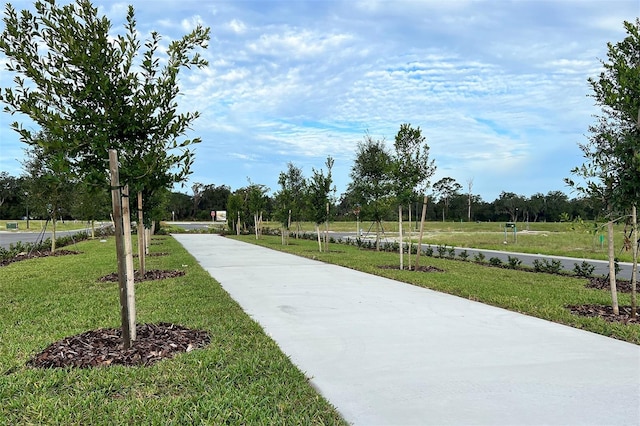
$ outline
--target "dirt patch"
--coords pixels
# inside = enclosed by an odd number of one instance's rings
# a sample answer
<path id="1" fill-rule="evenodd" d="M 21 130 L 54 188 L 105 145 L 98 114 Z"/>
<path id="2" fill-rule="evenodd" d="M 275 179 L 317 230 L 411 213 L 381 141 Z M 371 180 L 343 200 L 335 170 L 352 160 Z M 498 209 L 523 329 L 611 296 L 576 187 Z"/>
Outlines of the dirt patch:
<path id="1" fill-rule="evenodd" d="M 610 290 L 610 284 L 608 278 L 600 277 L 591 277 L 585 286 L 589 288 L 604 290 Z M 631 293 L 631 282 L 627 280 L 616 279 L 616 288 L 618 292 L 627 293 Z"/>
<path id="2" fill-rule="evenodd" d="M 75 255 L 80 254 L 80 252 L 67 250 L 58 250 L 52 253 L 49 249 L 48 251 L 43 251 L 33 252 L 29 254 L 25 253 L 19 254 L 12 258 L 0 261 L 0 267 L 5 266 L 12 263 L 17 262 L 24 260 L 45 257 L 54 256 L 58 256 Z"/>
<path id="3" fill-rule="evenodd" d="M 142 278 L 135 270 L 134 273 L 134 282 L 139 282 L 144 281 L 165 279 L 169 278 L 173 278 L 185 275 L 185 272 L 180 270 L 147 270 Z M 118 273 L 117 272 L 104 276 L 98 279 L 98 282 L 118 282 Z"/>
<path id="4" fill-rule="evenodd" d="M 631 306 L 619 306 L 619 315 L 615 315 L 611 306 L 591 304 L 587 304 L 585 305 L 569 305 L 565 307 L 570 310 L 572 314 L 589 317 L 599 317 L 609 322 L 613 322 L 627 324 L 640 324 L 640 316 L 636 315 L 635 319 L 631 315 Z"/>
<path id="5" fill-rule="evenodd" d="M 163 359 L 171 358 L 180 353 L 204 347 L 210 343 L 210 336 L 206 331 L 189 329 L 176 324 L 166 323 L 157 324 L 142 324 L 136 326 L 136 340 L 130 349 L 123 348 L 121 329 L 101 329 L 90 331 L 74 336 L 65 338 L 52 344 L 27 362 L 28 366 L 39 368 L 62 368 L 66 367 L 83 368 L 102 367 L 112 365 L 137 366 L 149 366 Z"/>
<path id="6" fill-rule="evenodd" d="M 446 272 L 443 270 L 433 266 L 428 265 L 426 266 L 419 266 L 417 270 L 417 272 Z M 400 270 L 400 269 L 399 265 L 379 265 L 378 268 L 383 269 L 389 269 Z M 404 268 L 404 270 L 408 270 L 413 271 L 416 269 L 413 266 Z"/>

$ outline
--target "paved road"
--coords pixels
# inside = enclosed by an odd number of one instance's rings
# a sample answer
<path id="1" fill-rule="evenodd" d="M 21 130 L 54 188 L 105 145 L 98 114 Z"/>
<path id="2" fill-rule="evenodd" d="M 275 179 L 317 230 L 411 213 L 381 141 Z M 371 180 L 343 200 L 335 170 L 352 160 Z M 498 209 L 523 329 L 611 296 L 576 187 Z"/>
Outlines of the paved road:
<path id="1" fill-rule="evenodd" d="M 11 244 L 16 244 L 17 242 L 32 243 L 50 238 L 52 234 L 51 232 L 45 232 L 44 235 L 40 232 L 10 231 L 0 231 L 0 247 L 8 249 Z M 83 232 L 91 232 L 91 228 L 86 228 L 69 231 L 57 231 L 56 234 L 58 237 L 71 235 Z"/>
<path id="2" fill-rule="evenodd" d="M 559 261 L 563 269 L 569 271 L 573 271 L 576 263 L 580 264 L 584 261 L 594 266 L 594 275 L 598 276 L 607 276 L 609 272 L 608 265 L 608 261 L 604 261 L 588 259 L 549 255 L 498 251 L 495 250 L 455 247 L 455 252 L 457 257 L 463 250 L 467 252 L 471 261 L 477 253 L 482 253 L 485 257 L 485 262 L 494 257 L 499 258 L 503 263 L 508 264 L 510 256 L 515 257 L 522 261 L 522 265 L 533 266 L 535 260 Z M 616 277 L 627 279 L 631 279 L 632 263 L 619 262 L 620 271 Z M 356 238 L 356 232 L 338 232 L 330 234 L 335 238 L 342 238 L 343 240 Z M 423 251 L 430 247 L 434 250 L 434 254 L 437 255 L 437 245 L 423 244 Z M 387 238 L 383 241 L 393 242 L 394 238 Z M 366 238 L 370 240 L 375 240 L 375 237 L 370 236 Z"/>
<path id="3" fill-rule="evenodd" d="M 348 269 L 282 253 L 214 235 L 183 235 L 174 236 L 265 331 L 309 378 L 312 383 L 353 425 L 640 425 L 640 347 L 635 345 L 475 302 Z"/>

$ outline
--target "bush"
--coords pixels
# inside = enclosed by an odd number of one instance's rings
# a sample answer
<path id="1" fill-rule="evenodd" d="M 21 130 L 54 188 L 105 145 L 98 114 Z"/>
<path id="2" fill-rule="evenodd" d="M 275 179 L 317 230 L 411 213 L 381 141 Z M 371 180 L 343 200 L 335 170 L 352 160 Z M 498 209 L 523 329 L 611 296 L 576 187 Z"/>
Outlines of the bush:
<path id="1" fill-rule="evenodd" d="M 453 246 L 448 249 L 448 255 L 451 259 L 455 258 L 455 248 Z"/>
<path id="2" fill-rule="evenodd" d="M 474 261 L 478 263 L 483 263 L 485 260 L 485 256 L 482 252 L 478 252 L 478 253 L 474 255 Z"/>
<path id="3" fill-rule="evenodd" d="M 551 262 L 546 259 L 535 259 L 533 262 L 534 272 L 541 272 L 555 274 L 559 274 L 562 268 L 562 263 L 558 260 L 551 260 Z"/>
<path id="4" fill-rule="evenodd" d="M 492 266 L 498 267 L 502 267 L 503 265 L 503 264 L 502 260 L 496 257 L 491 257 L 489 260 L 489 264 Z"/>
<path id="5" fill-rule="evenodd" d="M 585 261 L 584 260 L 581 264 L 575 263 L 574 264 L 574 270 L 573 270 L 576 275 L 580 277 L 589 278 L 593 276 L 593 272 L 595 268 L 595 266 Z"/>
<path id="6" fill-rule="evenodd" d="M 521 265 L 522 261 L 516 257 L 508 256 L 508 264 L 510 268 L 515 269 L 516 269 Z"/>
<path id="7" fill-rule="evenodd" d="M 425 254 L 430 257 L 432 257 L 434 253 L 434 251 L 433 247 L 430 246 L 429 245 L 425 251 Z"/>
<path id="8" fill-rule="evenodd" d="M 463 250 L 458 254 L 459 258 L 463 261 L 466 261 L 468 259 L 469 255 L 466 249 L 464 250 Z"/>
<path id="9" fill-rule="evenodd" d="M 446 245 L 438 245 L 437 248 L 438 253 L 440 258 L 443 258 L 446 252 L 447 252 L 447 248 Z"/>

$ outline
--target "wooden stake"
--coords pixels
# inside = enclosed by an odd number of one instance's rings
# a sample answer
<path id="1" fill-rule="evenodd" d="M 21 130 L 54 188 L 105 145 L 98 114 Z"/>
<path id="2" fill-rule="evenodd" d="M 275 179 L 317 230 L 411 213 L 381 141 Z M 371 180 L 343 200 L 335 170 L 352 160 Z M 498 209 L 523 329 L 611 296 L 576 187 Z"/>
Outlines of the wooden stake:
<path id="1" fill-rule="evenodd" d="M 126 278 L 126 288 L 128 317 L 131 340 L 136 341 L 136 324 L 135 295 L 134 282 L 135 276 L 133 260 L 130 212 L 130 202 L 128 185 L 125 186 L 122 192 L 123 199 L 122 208 L 123 230 L 125 254 Z"/>
<path id="2" fill-rule="evenodd" d="M 400 260 L 400 270 L 403 270 L 403 239 L 402 218 L 402 206 L 400 205 L 398 210 L 399 212 L 399 238 L 400 242 L 399 246 Z"/>
<path id="3" fill-rule="evenodd" d="M 426 194 L 423 199 L 420 228 L 417 255 L 416 253 L 415 270 L 417 271 L 419 267 L 419 263 L 420 257 L 422 250 L 422 242 L 424 229 L 424 225 L 426 216 L 427 200 L 428 200 Z"/>
<path id="4" fill-rule="evenodd" d="M 140 277 L 144 277 L 146 270 L 146 264 L 145 241 L 145 232 L 143 212 L 143 198 L 142 193 L 140 190 L 137 194 L 138 225 L 138 229 L 137 233 L 138 237 L 138 247 L 139 269 L 139 273 Z"/>
<path id="5" fill-rule="evenodd" d="M 126 271 L 126 265 L 122 216 L 122 204 L 121 189 L 119 179 L 118 159 L 116 150 L 109 150 L 109 161 L 111 180 L 112 203 L 115 232 L 118 272 L 122 334 L 124 348 L 127 349 L 131 347 L 132 342 L 130 330 L 129 311 L 127 304 L 128 302 L 126 284 L 127 280 Z"/>

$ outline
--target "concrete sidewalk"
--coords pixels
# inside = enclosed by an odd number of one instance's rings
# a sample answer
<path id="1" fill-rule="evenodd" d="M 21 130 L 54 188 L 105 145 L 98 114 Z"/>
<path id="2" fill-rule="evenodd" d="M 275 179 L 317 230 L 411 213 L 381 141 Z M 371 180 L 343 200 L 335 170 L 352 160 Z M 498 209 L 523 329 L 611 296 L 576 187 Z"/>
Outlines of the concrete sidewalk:
<path id="1" fill-rule="evenodd" d="M 640 346 L 387 279 L 278 252 L 214 235 L 174 235 L 177 239 L 265 331 L 310 379 L 312 384 L 337 408 L 349 423 L 362 425 L 640 425 Z"/>

